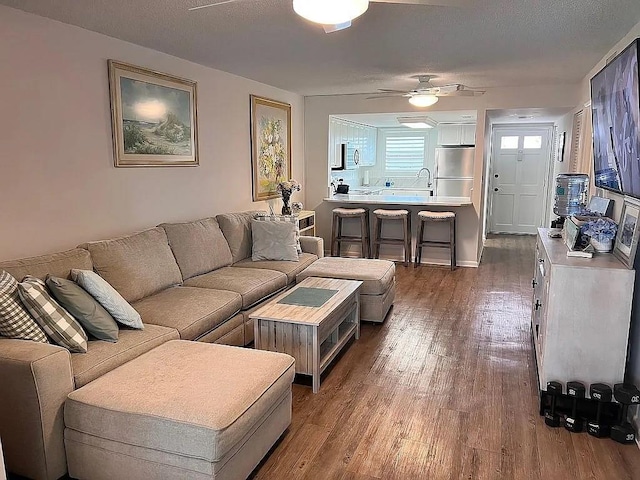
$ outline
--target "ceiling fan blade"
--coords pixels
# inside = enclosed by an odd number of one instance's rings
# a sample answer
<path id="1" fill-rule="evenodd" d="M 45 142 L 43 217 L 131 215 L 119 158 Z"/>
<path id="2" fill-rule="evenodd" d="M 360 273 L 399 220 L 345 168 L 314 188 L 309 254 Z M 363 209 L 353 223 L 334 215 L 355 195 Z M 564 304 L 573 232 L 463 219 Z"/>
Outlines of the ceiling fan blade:
<path id="1" fill-rule="evenodd" d="M 351 21 L 348 21 L 343 23 L 332 25 L 323 25 L 323 30 L 324 28 L 325 33 L 331 33 L 349 28 L 352 24 Z"/>
<path id="2" fill-rule="evenodd" d="M 382 94 L 388 93 L 391 94 L 407 94 L 408 92 L 404 90 L 385 89 L 378 89 L 378 91 Z"/>
<path id="3" fill-rule="evenodd" d="M 217 2 L 198 6 L 189 8 L 188 11 L 193 11 L 221 5 L 225 4 L 234 3 L 238 1 L 243 1 L 241 0 L 222 0 Z"/>
<path id="4" fill-rule="evenodd" d="M 475 0 L 370 0 L 371 2 L 378 3 L 408 4 L 419 5 L 444 6 L 459 7 L 469 6 L 473 5 Z"/>
<path id="5" fill-rule="evenodd" d="M 377 95 L 366 97 L 367 100 L 374 99 L 380 99 L 398 97 L 407 97 L 408 95 L 401 93 L 396 93 L 398 94 Z"/>
<path id="6" fill-rule="evenodd" d="M 461 90 L 457 90 L 449 92 L 444 92 L 438 95 L 439 96 L 479 96 L 483 95 L 486 91 L 478 90 L 469 90 L 463 89 Z"/>

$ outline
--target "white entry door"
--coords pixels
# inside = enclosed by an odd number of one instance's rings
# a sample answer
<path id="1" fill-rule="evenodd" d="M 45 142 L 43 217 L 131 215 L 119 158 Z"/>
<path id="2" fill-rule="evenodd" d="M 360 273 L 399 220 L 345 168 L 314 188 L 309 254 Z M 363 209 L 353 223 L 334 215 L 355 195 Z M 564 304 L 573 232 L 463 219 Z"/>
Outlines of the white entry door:
<path id="1" fill-rule="evenodd" d="M 526 127 L 494 127 L 490 191 L 491 199 L 490 233 L 504 233 L 535 234 L 538 227 L 541 227 L 545 205 L 545 182 L 551 154 L 552 127 Z"/>

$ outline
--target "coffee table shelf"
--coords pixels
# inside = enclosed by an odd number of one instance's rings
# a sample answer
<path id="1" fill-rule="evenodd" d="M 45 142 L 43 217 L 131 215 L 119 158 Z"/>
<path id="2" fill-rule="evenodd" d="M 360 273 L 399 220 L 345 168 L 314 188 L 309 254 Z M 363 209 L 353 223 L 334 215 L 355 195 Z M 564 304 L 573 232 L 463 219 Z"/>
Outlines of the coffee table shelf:
<path id="1" fill-rule="evenodd" d="M 362 282 L 358 281 L 309 277 L 292 289 L 276 297 L 268 303 L 251 314 L 250 318 L 254 319 L 255 348 L 286 353 L 294 357 L 296 361 L 296 373 L 312 376 L 314 394 L 319 390 L 321 374 L 336 357 L 352 337 L 359 338 L 360 326 L 360 302 L 359 293 Z M 299 288 L 316 288 L 338 291 L 321 306 L 315 307 L 278 303 Z"/>

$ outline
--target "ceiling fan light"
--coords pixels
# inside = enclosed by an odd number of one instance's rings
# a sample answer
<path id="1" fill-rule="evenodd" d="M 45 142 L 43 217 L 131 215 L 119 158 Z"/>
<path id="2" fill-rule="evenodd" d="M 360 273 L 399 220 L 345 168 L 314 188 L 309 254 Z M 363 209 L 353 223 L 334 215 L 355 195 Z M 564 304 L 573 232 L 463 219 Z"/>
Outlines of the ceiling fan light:
<path id="1" fill-rule="evenodd" d="M 352 20 L 363 14 L 368 8 L 369 0 L 293 0 L 293 9 L 297 14 L 310 21 L 324 25 L 335 25 L 347 22 Z"/>
<path id="2" fill-rule="evenodd" d="M 434 95 L 430 94 L 418 94 L 412 95 L 409 99 L 409 103 L 417 107 L 428 107 L 433 105 L 438 102 L 438 97 Z"/>

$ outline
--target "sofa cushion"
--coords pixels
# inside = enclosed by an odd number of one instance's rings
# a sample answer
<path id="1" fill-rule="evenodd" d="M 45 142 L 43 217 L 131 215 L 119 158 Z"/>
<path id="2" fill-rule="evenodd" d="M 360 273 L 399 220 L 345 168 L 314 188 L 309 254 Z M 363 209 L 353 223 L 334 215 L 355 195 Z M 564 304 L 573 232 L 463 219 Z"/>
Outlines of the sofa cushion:
<path id="1" fill-rule="evenodd" d="M 210 331 L 237 313 L 241 308 L 242 303 L 240 295 L 231 291 L 186 287 L 172 287 L 138 302 L 133 305 L 141 315 L 144 322 L 177 329 L 182 340 L 193 340 Z"/>
<path id="2" fill-rule="evenodd" d="M 154 325 L 147 325 L 143 331 L 125 328 L 120 330 L 120 337 L 117 343 L 94 340 L 88 341 L 88 350 L 86 354 L 75 354 L 71 356 L 73 374 L 76 388 L 81 387 L 119 366 L 170 340 L 179 339 L 179 334 L 175 329 Z"/>
<path id="3" fill-rule="evenodd" d="M 182 274 L 183 280 L 232 264 L 232 255 L 229 246 L 215 218 L 207 218 L 187 223 L 168 223 L 160 225 L 166 232 L 169 244 Z"/>
<path id="4" fill-rule="evenodd" d="M 333 257 L 326 257 L 319 259 L 306 269 L 296 276 L 298 283 L 308 277 L 314 276 L 325 278 L 350 279 L 364 281 L 361 290 L 361 295 L 380 295 L 386 292 L 395 281 L 395 263 L 386 260 Z"/>
<path id="5" fill-rule="evenodd" d="M 47 337 L 42 329 L 35 321 L 26 309 L 19 296 L 17 280 L 7 272 L 0 270 L 0 336 L 8 338 L 27 340 L 43 343 L 48 343 Z"/>
<path id="6" fill-rule="evenodd" d="M 140 315 L 110 284 L 95 272 L 86 270 L 72 269 L 71 274 L 72 280 L 79 284 L 83 288 L 111 314 L 116 321 L 126 326 L 137 329 L 143 329 L 144 327 Z"/>
<path id="7" fill-rule="evenodd" d="M 245 309 L 286 287 L 287 283 L 287 277 L 285 274 L 271 270 L 266 270 L 233 267 L 225 267 L 203 275 L 189 279 L 185 282 L 185 286 L 198 287 L 206 289 L 228 290 L 240 294 L 242 298 L 242 308 Z"/>
<path id="8" fill-rule="evenodd" d="M 158 227 L 135 234 L 115 239 L 88 243 L 82 246 L 90 252 L 95 270 L 129 302 L 136 301 L 182 282 L 181 273 L 171 250 L 164 229 Z"/>
<path id="9" fill-rule="evenodd" d="M 251 221 L 257 214 L 264 213 L 260 211 L 248 211 L 246 212 L 218 214 L 216 218 L 225 237 L 229 245 L 232 255 L 233 263 L 237 262 L 251 256 L 252 241 L 251 230 Z"/>
<path id="10" fill-rule="evenodd" d="M 49 290 L 61 306 L 66 310 L 80 323 L 87 333 L 99 340 L 111 341 L 115 343 L 118 339 L 118 327 L 112 316 L 87 292 L 73 281 L 56 277 L 49 275 L 46 280 L 46 284 Z"/>
<path id="11" fill-rule="evenodd" d="M 77 248 L 71 250 L 52 254 L 9 261 L 0 263 L 0 269 L 5 270 L 19 280 L 23 279 L 25 276 L 30 275 L 44 280 L 48 274 L 64 278 L 70 278 L 70 270 L 74 268 L 89 270 L 93 270 L 93 265 L 88 250 Z"/>
<path id="12" fill-rule="evenodd" d="M 197 458 L 212 462 L 220 461 L 253 429 L 268 416 L 279 400 L 290 393 L 295 370 L 293 357 L 278 353 L 196 342 L 170 341 L 75 391 L 70 393 L 65 404 L 65 424 L 68 429 L 127 445 L 190 458 Z"/>
<path id="13" fill-rule="evenodd" d="M 297 274 L 301 272 L 319 258 L 315 255 L 310 253 L 301 253 L 298 262 L 282 261 L 253 261 L 251 258 L 245 259 L 233 265 L 233 268 L 241 267 L 242 268 L 252 268 L 272 270 L 287 274 L 287 280 L 289 284 L 295 282 Z"/>
<path id="14" fill-rule="evenodd" d="M 290 222 L 269 222 L 256 220 L 252 220 L 252 260 L 257 261 L 267 260 L 284 261 L 298 261 L 298 251 L 296 245 L 295 224 Z"/>
<path id="15" fill-rule="evenodd" d="M 82 326 L 61 306 L 51 296 L 48 292 L 44 281 L 38 278 L 27 276 L 18 286 L 19 295 L 29 312 L 44 331 L 57 345 L 62 346 L 73 352 L 85 353 L 87 349 L 87 342 L 88 338 Z"/>

